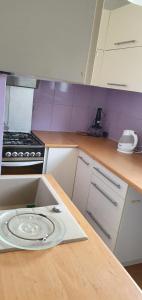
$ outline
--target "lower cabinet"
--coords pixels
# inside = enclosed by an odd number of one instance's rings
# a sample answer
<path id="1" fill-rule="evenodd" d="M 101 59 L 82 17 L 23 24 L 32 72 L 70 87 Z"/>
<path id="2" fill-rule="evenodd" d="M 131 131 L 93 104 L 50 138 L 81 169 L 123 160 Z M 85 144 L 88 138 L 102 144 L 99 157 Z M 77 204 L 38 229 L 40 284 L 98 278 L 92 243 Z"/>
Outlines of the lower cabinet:
<path id="1" fill-rule="evenodd" d="M 121 216 L 124 204 L 124 199 L 120 198 L 120 196 L 113 191 L 110 187 L 103 183 L 100 179 L 93 175 L 91 179 L 91 184 L 90 186 L 88 199 L 86 209 L 86 217 L 87 219 L 95 229 L 112 251 L 114 250 L 116 242 L 118 230 L 121 218 Z"/>
<path id="2" fill-rule="evenodd" d="M 121 262 L 125 265 L 130 265 L 142 262 L 142 194 L 139 193 L 135 191 L 131 188 L 129 187 L 126 198 L 119 229 L 115 248 L 114 253 Z"/>
<path id="3" fill-rule="evenodd" d="M 127 183 L 96 161 L 83 152 L 75 148 L 50 148 L 45 151 L 44 173 L 51 173 L 69 196 L 97 233 L 116 256 L 124 265 L 130 265 L 135 263 L 142 262 L 142 194 L 139 193 L 130 188 Z"/>
<path id="4" fill-rule="evenodd" d="M 74 203 L 83 214 L 98 234 L 120 261 L 125 265 L 130 265 L 138 262 L 142 262 L 142 199 L 142 195 L 129 187 L 127 183 L 100 164 L 81 151 L 80 150 L 78 157 L 77 167 L 74 188 L 73 197 L 72 199 Z"/>
<path id="5" fill-rule="evenodd" d="M 84 216 L 86 212 L 86 202 L 88 197 L 90 181 L 91 177 L 91 173 L 92 159 L 87 156 L 87 155 L 80 151 L 78 157 L 76 173 L 74 186 L 73 197 L 72 199 L 74 203 L 82 213 Z"/>
<path id="6" fill-rule="evenodd" d="M 50 149 L 46 149 L 46 154 L 45 152 L 46 159 L 44 165 L 44 173 L 51 173 L 59 183 L 71 199 L 72 197 L 74 181 L 75 174 L 77 161 L 78 149 L 74 148 L 48 148 Z"/>

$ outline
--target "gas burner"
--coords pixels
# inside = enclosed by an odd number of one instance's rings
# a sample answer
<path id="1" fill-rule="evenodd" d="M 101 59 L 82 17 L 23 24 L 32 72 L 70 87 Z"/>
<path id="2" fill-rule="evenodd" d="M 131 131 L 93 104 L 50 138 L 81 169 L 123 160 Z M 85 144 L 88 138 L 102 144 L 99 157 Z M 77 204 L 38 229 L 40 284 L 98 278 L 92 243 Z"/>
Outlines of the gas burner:
<path id="1" fill-rule="evenodd" d="M 42 144 L 42 143 L 33 133 L 29 133 L 13 132 L 4 132 L 3 143 L 3 145 L 37 145 L 37 146 Z"/>

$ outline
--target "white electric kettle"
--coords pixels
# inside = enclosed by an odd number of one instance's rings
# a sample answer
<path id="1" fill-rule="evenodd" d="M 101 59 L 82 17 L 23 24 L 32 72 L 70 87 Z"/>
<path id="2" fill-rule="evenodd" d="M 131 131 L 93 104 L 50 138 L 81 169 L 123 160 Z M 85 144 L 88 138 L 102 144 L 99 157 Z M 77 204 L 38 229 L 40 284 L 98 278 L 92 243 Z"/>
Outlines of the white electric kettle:
<path id="1" fill-rule="evenodd" d="M 117 151 L 128 154 L 132 154 L 134 150 L 137 145 L 138 141 L 138 137 L 136 133 L 132 130 L 124 130 L 122 135 L 119 141 Z"/>

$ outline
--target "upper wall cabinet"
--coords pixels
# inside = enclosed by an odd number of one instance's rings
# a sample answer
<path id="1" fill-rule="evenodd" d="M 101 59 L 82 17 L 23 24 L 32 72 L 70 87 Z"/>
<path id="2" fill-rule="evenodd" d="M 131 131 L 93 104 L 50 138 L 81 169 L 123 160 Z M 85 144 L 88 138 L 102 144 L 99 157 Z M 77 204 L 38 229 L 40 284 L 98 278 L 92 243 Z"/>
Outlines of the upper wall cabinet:
<path id="1" fill-rule="evenodd" d="M 129 5 L 123 6 L 122 7 L 112 10 L 110 13 L 109 23 L 108 30 L 106 38 L 105 50 L 114 49 L 124 48 L 131 47 L 142 46 L 142 7 L 137 5 L 131 5 L 133 4 Z"/>
<path id="2" fill-rule="evenodd" d="M 134 48 L 130 48 L 117 50 L 107 51 L 104 52 L 103 59 L 101 66 L 101 70 L 100 73 L 96 79 L 96 84 L 103 87 L 117 89 L 142 92 L 142 49 L 141 47 L 138 47 Z M 97 61 L 99 60 L 97 57 Z"/>
<path id="3" fill-rule="evenodd" d="M 88 60 L 92 52 L 92 46 L 93 48 L 93 55 L 95 56 L 95 45 L 94 38 L 92 41 L 92 36 L 98 37 L 99 21 L 103 4 L 103 0 L 59 0 L 61 1 L 53 0 L 35 0 L 23 1 L 15 0 L 11 1 L 7 0 L 2 0 L 0 7 L 0 70 L 9 71 L 25 75 L 33 75 L 39 78 L 45 78 L 57 80 L 63 80 L 73 82 L 84 83 L 86 74 L 89 70 Z"/>
<path id="4" fill-rule="evenodd" d="M 103 88 L 104 83 L 102 81 L 102 69 L 103 65 L 104 51 L 102 50 L 97 49 L 95 58 L 93 70 L 92 77 L 92 84 L 96 84 L 95 85 L 100 87 L 102 86 Z"/>
<path id="5" fill-rule="evenodd" d="M 104 8 L 102 15 L 96 52 L 94 63 L 94 67 L 93 71 L 91 84 L 102 87 L 125 90 L 140 92 L 142 92 L 142 33 L 142 7 L 137 5 L 129 4 L 124 0 L 115 0 L 113 1 L 109 0 L 105 0 L 105 4 Z"/>
<path id="6" fill-rule="evenodd" d="M 98 38 L 97 45 L 97 49 L 100 50 L 104 50 L 105 48 L 106 41 L 108 29 L 109 24 L 110 12 L 109 10 L 103 9 L 101 19 L 100 25 Z"/>

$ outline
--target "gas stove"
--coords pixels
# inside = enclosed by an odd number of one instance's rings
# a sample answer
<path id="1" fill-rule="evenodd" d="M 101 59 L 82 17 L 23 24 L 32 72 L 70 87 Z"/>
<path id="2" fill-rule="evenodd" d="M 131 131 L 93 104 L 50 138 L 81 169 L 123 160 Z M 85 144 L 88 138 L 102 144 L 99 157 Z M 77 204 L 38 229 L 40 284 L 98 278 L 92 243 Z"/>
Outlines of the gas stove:
<path id="1" fill-rule="evenodd" d="M 40 161 L 44 159 L 44 145 L 33 133 L 13 132 L 4 132 L 3 141 L 3 161 L 30 161 L 40 160 Z"/>

